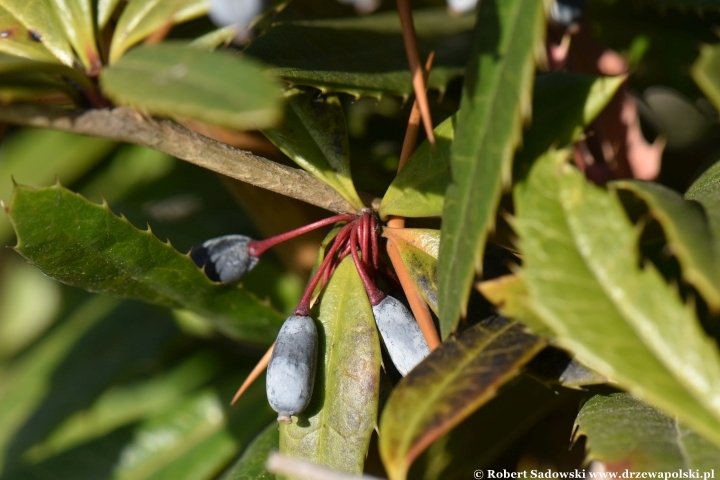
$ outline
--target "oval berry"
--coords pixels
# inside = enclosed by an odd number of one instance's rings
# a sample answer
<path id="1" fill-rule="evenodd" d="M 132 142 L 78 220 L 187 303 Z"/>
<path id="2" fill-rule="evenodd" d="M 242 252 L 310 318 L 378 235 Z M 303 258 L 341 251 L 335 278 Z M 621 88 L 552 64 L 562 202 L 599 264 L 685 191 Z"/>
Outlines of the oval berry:
<path id="1" fill-rule="evenodd" d="M 316 327 L 312 317 L 295 315 L 288 318 L 284 323 L 278 335 L 271 359 L 267 369 L 266 389 L 269 404 L 278 414 L 278 421 L 282 423 L 290 423 L 292 415 L 296 415 L 302 412 L 309 404 L 313 391 L 317 353 L 318 335 Z"/>
<path id="2" fill-rule="evenodd" d="M 211 280 L 226 283 L 231 283 L 237 281 L 257 264 L 258 258 L 249 254 L 248 249 L 248 244 L 253 239 L 242 235 L 226 235 L 205 241 L 201 246 L 192 248 L 190 256 L 199 267 L 205 267 L 205 272 Z"/>
<path id="3" fill-rule="evenodd" d="M 399 372 L 404 376 L 426 357 L 430 351 L 427 343 L 415 319 L 409 310 L 398 300 L 387 295 L 382 301 L 372 307 L 378 329 L 390 357 Z"/>

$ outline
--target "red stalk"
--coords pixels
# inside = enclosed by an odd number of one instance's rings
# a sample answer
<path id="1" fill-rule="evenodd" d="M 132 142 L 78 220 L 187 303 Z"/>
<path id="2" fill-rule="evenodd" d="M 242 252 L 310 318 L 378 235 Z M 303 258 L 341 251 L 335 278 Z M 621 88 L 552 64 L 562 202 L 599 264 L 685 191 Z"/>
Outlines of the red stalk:
<path id="1" fill-rule="evenodd" d="M 353 229 L 351 236 L 351 246 L 350 250 L 357 270 L 365 287 L 369 299 L 372 306 L 374 306 L 381 302 L 385 298 L 385 294 L 379 290 L 367 273 L 358 256 L 357 251 L 357 229 Z"/>
<path id="2" fill-rule="evenodd" d="M 354 221 L 357 217 L 350 215 L 341 214 L 314 222 L 310 224 L 270 238 L 262 240 L 255 240 L 248 243 L 248 253 L 255 257 L 259 257 L 267 250 L 278 244 L 319 228 L 342 221 Z"/>

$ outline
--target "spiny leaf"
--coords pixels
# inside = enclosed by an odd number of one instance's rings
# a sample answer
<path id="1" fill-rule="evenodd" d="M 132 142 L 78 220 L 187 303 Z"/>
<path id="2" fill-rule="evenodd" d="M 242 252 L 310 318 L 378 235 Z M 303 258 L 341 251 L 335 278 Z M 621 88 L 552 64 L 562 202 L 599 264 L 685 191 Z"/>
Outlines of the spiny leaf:
<path id="1" fill-rule="evenodd" d="M 669 247 L 681 265 L 683 278 L 701 293 L 711 308 L 717 312 L 720 308 L 720 250 L 720 239 L 714 239 L 702 207 L 698 203 L 684 200 L 681 195 L 659 184 L 633 181 L 618 181 L 610 185 L 616 188 L 631 191 L 646 203 L 652 216 L 661 224 L 667 238 Z"/>
<path id="2" fill-rule="evenodd" d="M 533 95 L 533 123 L 524 131 L 522 144 L 515 156 L 514 176 L 522 175 L 528 164 L 552 145 L 565 146 L 578 140 L 585 129 L 606 106 L 624 80 L 624 77 L 600 77 L 570 73 L 550 73 L 536 77 Z M 432 217 L 442 215 L 445 192 L 450 180 L 450 148 L 458 119 L 454 115 L 435 128 L 436 148 L 432 149 L 427 141 L 423 142 L 410 158 L 407 164 L 397 175 L 384 195 L 380 209 L 381 216 L 396 215 L 408 217 Z"/>
<path id="3" fill-rule="evenodd" d="M 651 263 L 639 269 L 638 236 L 616 196 L 588 183 L 579 172 L 565 162 L 569 152 L 549 152 L 537 161 L 526 180 L 515 186 L 514 194 L 517 217 L 513 223 L 519 236 L 523 262 L 522 279 L 527 288 L 533 313 L 554 331 L 554 341 L 577 356 L 580 361 L 639 397 L 675 415 L 720 446 L 720 356 L 716 345 L 703 331 L 691 306 L 684 305 L 676 292 L 671 289 Z"/>
<path id="4" fill-rule="evenodd" d="M 317 374 L 312 401 L 305 412 L 293 418 L 292 424 L 280 425 L 280 451 L 287 455 L 308 460 L 320 465 L 349 473 L 361 474 L 371 435 L 376 423 L 378 403 L 380 364 L 380 346 L 373 314 L 362 283 L 351 259 L 347 257 L 333 274 L 320 299 L 317 319 L 321 323 Z"/>
<path id="5" fill-rule="evenodd" d="M 344 112 L 337 96 L 330 95 L 320 99 L 316 98 L 310 93 L 291 88 L 285 95 L 287 106 L 283 122 L 278 128 L 262 130 L 272 142 L 301 167 L 336 190 L 352 205 L 359 210 L 364 206 L 357 193 L 353 184 L 350 168 L 350 150 Z"/>
<path id="6" fill-rule="evenodd" d="M 205 15 L 209 8 L 209 3 L 205 0 L 177 0 L 173 1 L 157 0 L 131 0 L 124 9 L 117 23 L 110 48 L 110 64 L 116 63 L 128 49 L 149 35 L 163 28 L 170 28 L 172 25 Z"/>
<path id="7" fill-rule="evenodd" d="M 439 263 L 439 278 L 440 294 L 439 303 L 441 336 L 446 339 L 454 330 L 461 316 L 465 314 L 471 283 L 476 270 L 481 269 L 481 261 L 487 236 L 495 221 L 495 213 L 503 188 L 509 182 L 513 152 L 521 137 L 522 129 L 521 117 L 529 115 L 532 84 L 534 76 L 534 55 L 543 38 L 545 25 L 542 0 L 513 0 L 504 2 L 481 1 L 478 11 L 473 51 L 466 69 L 466 76 L 451 154 L 452 182 L 447 189 L 443 211 L 443 219 Z"/>
<path id="8" fill-rule="evenodd" d="M 0 40 L 0 52 L 46 62 L 57 62 L 58 60 L 43 44 L 32 39 L 29 30 L 16 18 L 8 11 L 0 6 L 0 32 L 3 36 Z"/>
<path id="9" fill-rule="evenodd" d="M 308 85 L 324 91 L 344 92 L 356 95 L 379 96 L 389 94 L 407 97 L 414 91 L 403 44 L 399 19 L 396 12 L 385 12 L 365 17 L 276 23 L 267 29 L 244 50 L 245 54 L 274 66 L 273 71 L 295 85 Z M 452 17 L 445 8 L 418 10 L 413 13 L 420 54 L 424 59 L 432 49 L 436 52 L 434 66 L 428 80 L 428 88 L 443 91 L 450 80 L 461 75 L 467 55 L 468 31 L 472 25 L 472 16 Z"/>
<path id="10" fill-rule="evenodd" d="M 402 229 L 384 228 L 384 236 L 392 238 L 401 256 L 403 262 L 413 282 L 425 301 L 436 314 L 438 313 L 437 263 L 440 235 L 439 230 L 425 229 Z"/>
<path id="11" fill-rule="evenodd" d="M 273 422 L 264 429 L 248 446 L 241 456 L 219 480 L 250 480 L 273 479 L 272 475 L 266 470 L 265 466 L 268 456 L 271 451 L 276 451 L 279 447 L 279 431 L 277 423 Z"/>
<path id="12" fill-rule="evenodd" d="M 258 128 L 272 125 L 281 116 L 280 105 L 281 91 L 278 85 L 252 61 L 241 59 L 231 53 L 218 51 L 210 53 L 187 47 L 185 43 L 165 42 L 161 44 L 139 47 L 123 57 L 120 61 L 102 71 L 100 79 L 103 92 L 114 101 L 120 104 L 128 104 L 149 113 L 176 117 L 189 117 L 212 124 L 238 129 Z"/>
<path id="13" fill-rule="evenodd" d="M 9 12 L 16 18 L 29 30 L 38 37 L 44 46 L 50 51 L 65 65 L 72 67 L 74 62 L 75 56 L 66 36 L 62 24 L 53 7 L 50 0 L 0 0 L 0 6 Z"/>
<path id="14" fill-rule="evenodd" d="M 633 472 L 648 472 L 688 470 L 710 471 L 717 468 L 720 457 L 720 448 L 712 444 L 679 422 L 677 418 L 670 417 L 625 393 L 615 393 L 608 395 L 596 395 L 589 399 L 583 406 L 576 420 L 577 435 L 585 435 L 587 439 L 588 460 L 600 460 L 605 466 L 605 471 L 622 473 L 628 469 Z"/>
<path id="15" fill-rule="evenodd" d="M 520 367 L 534 356 L 545 345 L 545 341 L 527 332 L 521 324 L 500 316 L 494 316 L 465 331 L 457 340 L 446 341 L 405 377 L 393 391 L 384 408 L 380 425 L 379 446 L 384 465 L 391 480 L 404 480 L 413 461 L 431 444 L 495 395 L 499 387 L 517 374 Z"/>
<path id="16" fill-rule="evenodd" d="M 261 344 L 268 344 L 273 341 L 282 320 L 282 316 L 239 287 L 212 283 L 187 255 L 181 254 L 169 245 L 160 241 L 149 231 L 138 230 L 125 219 L 115 216 L 106 205 L 93 204 L 62 187 L 36 188 L 19 186 L 15 189 L 8 213 L 18 236 L 17 251 L 49 276 L 65 283 L 95 292 L 103 292 L 175 308 L 179 307 L 190 309 L 215 320 L 218 329 L 236 339 Z"/>

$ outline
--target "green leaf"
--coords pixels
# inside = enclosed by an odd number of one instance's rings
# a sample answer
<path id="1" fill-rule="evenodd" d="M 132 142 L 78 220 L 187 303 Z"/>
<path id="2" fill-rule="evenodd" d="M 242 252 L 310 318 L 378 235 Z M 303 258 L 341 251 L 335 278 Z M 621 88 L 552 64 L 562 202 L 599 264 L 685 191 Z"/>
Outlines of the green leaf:
<path id="1" fill-rule="evenodd" d="M 625 393 L 614 393 L 609 395 L 595 395 L 584 404 L 576 420 L 577 435 L 585 435 L 587 439 L 588 460 L 598 460 L 604 463 L 606 472 L 624 472 L 628 469 L 633 472 L 650 472 L 697 469 L 702 473 L 717 468 L 720 457 L 720 449 L 692 431 L 673 417 L 669 417 L 657 410 Z"/>
<path id="2" fill-rule="evenodd" d="M 32 40 L 28 29 L 16 18 L 8 11 L 0 6 L 0 31 L 4 36 L 0 42 L 0 51 L 7 54 L 23 57 L 46 62 L 57 62 L 58 60 L 42 43 Z"/>
<path id="3" fill-rule="evenodd" d="M 115 147 L 115 143 L 100 139 L 51 130 L 23 129 L 4 140 L 0 152 L 0 199 L 8 203 L 12 194 L 13 180 L 27 184 L 49 184 L 56 178 L 65 183 L 70 183 L 77 179 L 99 162 Z M 0 242 L 5 243 L 12 231 L 12 226 L 5 215 L 0 215 Z"/>
<path id="4" fill-rule="evenodd" d="M 526 180 L 516 185 L 514 194 L 517 217 L 513 223 L 519 236 L 523 262 L 521 276 L 529 294 L 532 310 L 555 334 L 554 341 L 577 356 L 578 360 L 637 396 L 676 416 L 720 446 L 720 358 L 716 344 L 702 330 L 692 306 L 684 305 L 676 292 L 668 286 L 651 263 L 639 268 L 638 233 L 627 217 L 616 196 L 588 183 L 576 169 L 565 163 L 568 151 L 552 152 L 538 160 Z"/>
<path id="5" fill-rule="evenodd" d="M 97 0 L 97 25 L 99 30 L 102 30 L 110 19 L 115 10 L 120 2 L 120 0 Z"/>
<path id="6" fill-rule="evenodd" d="M 522 146 L 515 155 L 515 176 L 521 175 L 528 164 L 552 145 L 565 146 L 577 141 L 584 131 L 613 97 L 625 77 L 598 77 L 580 74 L 555 72 L 538 76 L 535 81 L 533 96 L 533 124 L 524 130 Z M 454 116 L 441 123 L 435 130 L 436 144 L 434 151 L 426 140 L 422 143 L 395 178 L 383 198 L 380 209 L 381 216 L 396 215 L 407 217 L 424 217 L 441 216 L 446 188 L 450 181 L 450 151 L 458 117 Z"/>
<path id="7" fill-rule="evenodd" d="M 310 93 L 291 88 L 285 95 L 287 106 L 283 122 L 278 128 L 262 130 L 264 134 L 282 151 L 305 170 L 330 186 L 343 196 L 349 203 L 359 210 L 364 206 L 357 193 L 353 184 L 350 168 L 350 150 L 344 112 L 337 96 L 331 95 L 318 100 Z"/>
<path id="8" fill-rule="evenodd" d="M 238 27 L 234 25 L 230 25 L 222 28 L 217 29 L 199 37 L 190 42 L 189 46 L 207 51 L 213 51 L 220 47 L 229 45 L 238 33 Z"/>
<path id="9" fill-rule="evenodd" d="M 384 228 L 384 237 L 392 238 L 400 253 L 403 262 L 415 286 L 425 301 L 437 315 L 438 309 L 437 262 L 440 237 L 440 231 L 431 229 L 402 229 Z"/>
<path id="10" fill-rule="evenodd" d="M 18 186 L 15 190 L 8 212 L 18 235 L 17 251 L 49 276 L 59 281 L 91 291 L 107 293 L 174 308 L 187 308 L 215 320 L 217 329 L 235 339 L 260 344 L 271 344 L 284 317 L 239 287 L 212 283 L 190 258 L 154 237 L 151 232 L 138 230 L 125 219 L 114 215 L 107 206 L 94 204 L 61 187 L 35 188 Z"/>
<path id="11" fill-rule="evenodd" d="M 277 423 L 274 422 L 265 428 L 250 444 L 242 455 L 219 480 L 251 480 L 272 479 L 275 477 L 265 469 L 265 463 L 271 451 L 276 451 L 279 447 L 279 431 Z"/>
<path id="12" fill-rule="evenodd" d="M 703 206 L 712 234 L 715 250 L 720 249 L 720 162 L 716 162 L 699 177 L 690 187 L 685 194 L 685 199 L 698 202 Z"/>
<path id="13" fill-rule="evenodd" d="M 188 117 L 208 123 L 239 130 L 266 127 L 277 121 L 281 114 L 280 107 L 281 91 L 278 85 L 252 61 L 241 59 L 231 53 L 219 51 L 211 53 L 188 47 L 183 43 L 165 42 L 161 44 L 139 47 L 123 57 L 120 61 L 102 71 L 100 81 L 104 93 L 117 104 L 128 104 L 149 113 L 174 117 Z"/>
<path id="14" fill-rule="evenodd" d="M 34 446 L 24 457 L 33 462 L 37 463 L 93 440 L 100 438 L 122 427 L 154 417 L 163 415 L 178 404 L 183 402 L 187 396 L 194 395 L 193 391 L 210 381 L 219 373 L 220 358 L 206 351 L 195 354 L 170 370 L 161 372 L 153 372 L 149 378 L 134 381 L 130 384 L 113 385 L 106 389 L 89 407 L 70 414 L 60 423 L 44 441 Z"/>
<path id="15" fill-rule="evenodd" d="M 87 72 L 97 74 L 103 66 L 97 48 L 95 37 L 95 25 L 93 15 L 93 3 L 89 0 L 55 0 L 51 3 L 65 31 L 66 37 L 73 47 L 76 54 L 80 59 Z"/>
<path id="16" fill-rule="evenodd" d="M 720 45 L 703 45 L 700 51 L 700 55 L 692 66 L 691 75 L 697 84 L 716 109 L 720 111 Z"/>
<path id="17" fill-rule="evenodd" d="M 455 340 L 446 341 L 408 374 L 393 390 L 383 410 L 380 426 L 379 439 L 380 453 L 385 467 L 391 480 L 404 480 L 411 464 L 427 447 L 459 423 L 495 395 L 499 387 L 517 374 L 520 367 L 545 346 L 545 341 L 527 332 L 521 324 L 500 316 L 493 316 L 468 329 Z"/>
<path id="18" fill-rule="evenodd" d="M 293 419 L 293 423 L 280 425 L 280 451 L 285 454 L 348 473 L 362 474 L 366 454 L 377 416 L 381 357 L 379 340 L 372 311 L 363 285 L 351 259 L 347 257 L 333 274 L 320 299 L 317 318 L 320 324 L 318 364 L 313 396 L 310 404 L 304 412 Z"/>
<path id="19" fill-rule="evenodd" d="M 158 30 L 202 16 L 208 12 L 209 4 L 206 0 L 130 0 L 118 20 L 111 43 L 109 60 L 112 65 L 119 60 L 129 48 Z M 109 16 L 112 12 L 109 4 L 104 11 Z"/>
<path id="20" fill-rule="evenodd" d="M 662 226 L 671 251 L 677 258 L 682 268 L 682 277 L 696 288 L 714 311 L 720 310 L 720 252 L 715 251 L 720 245 L 720 239 L 715 241 L 702 208 L 698 203 L 684 200 L 681 195 L 659 184 L 634 181 L 620 181 L 610 184 L 615 188 L 631 191 L 646 203 L 650 213 Z"/>
<path id="21" fill-rule="evenodd" d="M 10 74 L 17 74 L 21 73 L 28 74 L 34 74 L 41 73 L 54 75 L 60 77 L 67 77 L 75 81 L 84 87 L 92 87 L 92 83 L 79 71 L 61 64 L 51 62 L 39 61 L 7 54 L 0 54 L 0 78 Z"/>
<path id="22" fill-rule="evenodd" d="M 434 129 L 436 144 L 434 149 L 426 139 L 411 156 L 406 164 L 396 176 L 383 197 L 379 211 L 381 218 L 385 219 L 390 215 L 394 215 L 406 217 L 425 217 L 438 216 L 442 214 L 445 192 L 450 181 L 450 161 L 451 147 L 454 136 L 457 119 L 456 115 L 447 119 Z"/>
<path id="23" fill-rule="evenodd" d="M 62 23 L 57 16 L 50 0 L 0 0 L 0 6 L 6 10 L 23 24 L 25 28 L 32 31 L 37 35 L 44 46 L 50 51 L 65 65 L 72 67 L 75 60 L 75 56 L 71 46 L 65 34 Z"/>
<path id="24" fill-rule="evenodd" d="M 275 23 L 266 30 L 244 50 L 244 54 L 274 66 L 273 71 L 295 85 L 308 85 L 327 91 L 345 92 L 355 95 L 379 96 L 386 94 L 408 97 L 413 91 L 412 81 L 403 44 L 399 19 L 396 12 L 385 12 L 364 17 Z M 443 91 L 450 80 L 461 75 L 467 56 L 468 32 L 472 26 L 472 16 L 451 16 L 446 8 L 415 10 L 413 14 L 420 54 L 423 59 L 434 49 L 436 55 L 433 68 L 428 80 L 428 88 Z"/>
<path id="25" fill-rule="evenodd" d="M 0 102 L 4 103 L 25 102 L 34 102 L 43 103 L 44 100 L 59 104 L 77 104 L 83 102 L 77 91 L 67 83 L 51 75 L 39 73 L 18 74 L 6 74 L 0 76 Z"/>
<path id="26" fill-rule="evenodd" d="M 473 276 L 482 266 L 481 260 L 489 230 L 494 227 L 496 210 L 504 186 L 509 183 L 513 153 L 521 138 L 522 130 L 521 117 L 529 115 L 532 84 L 534 76 L 534 53 L 543 40 L 545 24 L 542 0 L 513 0 L 501 2 L 481 2 L 478 11 L 473 51 L 467 68 L 460 109 L 457 120 L 458 128 L 452 145 L 451 166 L 453 181 L 447 189 L 444 207 L 439 263 L 440 308 L 440 328 L 443 339 L 448 338 L 465 312 Z"/>

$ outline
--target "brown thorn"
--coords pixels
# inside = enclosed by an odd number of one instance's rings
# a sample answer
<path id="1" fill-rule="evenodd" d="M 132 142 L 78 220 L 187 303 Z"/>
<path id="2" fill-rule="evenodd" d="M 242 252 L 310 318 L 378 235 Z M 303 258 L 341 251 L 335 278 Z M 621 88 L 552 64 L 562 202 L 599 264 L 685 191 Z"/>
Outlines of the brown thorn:
<path id="1" fill-rule="evenodd" d="M 429 106 L 426 91 L 426 83 L 418 52 L 418 48 L 410 4 L 408 0 L 397 0 L 398 11 L 401 23 L 404 44 L 413 79 L 413 87 L 420 110 L 423 123 L 426 134 L 429 141 L 434 148 L 435 140 Z"/>
<path id="2" fill-rule="evenodd" d="M 274 348 L 275 344 L 274 342 L 256 365 L 242 384 L 233 398 L 230 405 L 234 405 L 241 396 L 263 372 L 267 367 L 270 361 Z"/>
<path id="3" fill-rule="evenodd" d="M 421 296 L 414 284 L 403 262 L 399 251 L 392 239 L 388 238 L 387 243 L 387 252 L 409 303 L 412 311 L 427 343 L 431 351 L 440 346 L 440 340 L 437 332 L 429 309 L 425 301 Z"/>

